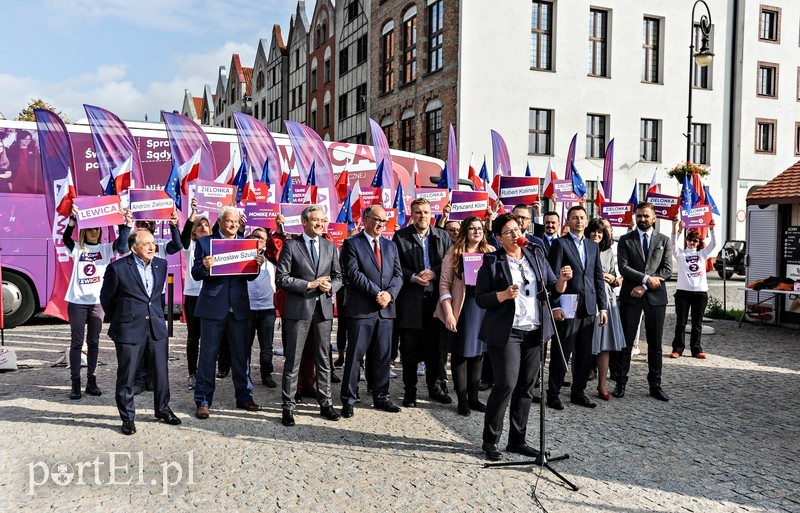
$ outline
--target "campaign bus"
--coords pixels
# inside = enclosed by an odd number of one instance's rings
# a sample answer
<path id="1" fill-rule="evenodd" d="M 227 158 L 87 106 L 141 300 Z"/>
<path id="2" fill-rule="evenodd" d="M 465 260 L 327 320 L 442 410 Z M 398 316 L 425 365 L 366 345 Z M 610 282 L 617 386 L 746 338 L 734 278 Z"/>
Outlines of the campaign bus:
<path id="1" fill-rule="evenodd" d="M 2 288 L 5 325 L 8 329 L 22 324 L 46 306 L 52 291 L 56 258 L 68 258 L 61 240 L 54 241 L 48 220 L 35 123 L 0 120 L 0 255 L 2 267 Z M 164 124 L 149 122 L 126 122 L 136 142 L 142 165 L 147 188 L 163 188 L 172 167 L 170 148 Z M 78 196 L 102 196 L 100 176 L 90 129 L 86 119 L 67 125 L 75 163 L 74 178 Z M 342 142 L 326 142 L 336 177 L 346 169 L 351 187 L 357 179 L 362 187 L 368 187 L 373 179 L 376 167 L 372 146 Z M 215 127 L 202 127 L 211 143 L 217 172 L 221 172 L 232 159 L 238 168 L 240 161 L 238 140 L 234 129 Z M 432 186 L 431 177 L 438 177 L 444 165 L 442 160 L 392 149 L 393 166 L 396 172 L 410 175 L 416 161 L 422 186 Z M 293 183 L 300 184 L 289 139 L 286 134 L 273 133 L 281 158 L 282 170 L 292 169 Z M 169 256 L 169 272 L 175 275 L 175 303 L 180 304 L 182 299 L 181 260 L 183 251 Z M 155 238 L 169 239 L 169 228 L 167 222 L 158 222 L 156 226 Z M 181 228 L 190 210 L 185 198 L 181 214 Z M 104 239 L 108 240 L 110 234 L 104 233 Z"/>

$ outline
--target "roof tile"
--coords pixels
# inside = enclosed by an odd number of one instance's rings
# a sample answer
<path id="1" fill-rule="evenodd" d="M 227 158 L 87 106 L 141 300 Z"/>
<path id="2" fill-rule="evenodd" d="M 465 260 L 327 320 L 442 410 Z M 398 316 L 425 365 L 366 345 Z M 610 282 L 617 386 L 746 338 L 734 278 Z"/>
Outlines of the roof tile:
<path id="1" fill-rule="evenodd" d="M 800 203 L 800 161 L 799 161 L 753 192 L 747 198 L 747 203 L 758 205 L 783 204 Z"/>

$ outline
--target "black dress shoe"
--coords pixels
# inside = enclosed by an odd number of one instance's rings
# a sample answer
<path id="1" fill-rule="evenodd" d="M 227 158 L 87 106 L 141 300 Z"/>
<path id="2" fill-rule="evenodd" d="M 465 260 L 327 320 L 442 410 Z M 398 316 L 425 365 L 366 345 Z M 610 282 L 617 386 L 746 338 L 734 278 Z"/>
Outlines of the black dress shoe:
<path id="1" fill-rule="evenodd" d="M 457 406 L 457 413 L 460 415 L 465 416 L 469 416 L 471 412 L 468 404 L 459 402 Z"/>
<path id="2" fill-rule="evenodd" d="M 347 403 L 342 406 L 341 412 L 341 416 L 345 418 L 350 418 L 354 416 L 354 414 L 353 405 Z"/>
<path id="3" fill-rule="evenodd" d="M 486 405 L 478 400 L 473 400 L 475 401 L 469 401 L 468 405 L 470 409 L 479 412 L 485 412 L 486 410 Z"/>
<path id="4" fill-rule="evenodd" d="M 181 420 L 169 409 L 163 412 L 155 414 L 155 418 L 164 422 L 170 425 L 181 425 Z"/>
<path id="5" fill-rule="evenodd" d="M 330 421 L 338 421 L 340 418 L 340 414 L 331 406 L 325 406 L 320 408 L 320 414 L 325 418 Z"/>
<path id="6" fill-rule="evenodd" d="M 229 369 L 227 370 L 219 370 L 216 374 L 216 378 L 221 379 L 227 377 L 230 371 Z"/>
<path id="7" fill-rule="evenodd" d="M 481 381 L 479 385 L 479 390 L 481 391 L 485 391 L 491 388 L 492 388 L 493 384 L 488 382 L 482 381 Z"/>
<path id="8" fill-rule="evenodd" d="M 434 388 L 436 389 L 431 390 L 429 394 L 430 398 L 443 404 L 452 404 L 452 398 L 445 392 L 438 388 Z"/>
<path id="9" fill-rule="evenodd" d="M 405 395 L 402 404 L 405 407 L 416 407 L 416 396 L 414 395 Z"/>
<path id="10" fill-rule="evenodd" d="M 563 404 L 560 399 L 561 398 L 556 397 L 551 399 L 549 397 L 546 402 L 547 406 L 556 410 L 564 410 L 564 408 Z"/>
<path id="11" fill-rule="evenodd" d="M 334 367 L 339 368 L 344 366 L 344 358 L 340 356 L 333 362 Z"/>
<path id="12" fill-rule="evenodd" d="M 597 406 L 595 402 L 594 404 L 584 393 L 584 395 L 571 397 L 570 402 L 577 405 L 589 408 L 594 408 Z"/>
<path id="13" fill-rule="evenodd" d="M 295 403 L 300 404 L 305 403 L 305 400 L 304 400 L 299 392 L 298 391 L 295 395 Z"/>
<path id="14" fill-rule="evenodd" d="M 506 451 L 523 455 L 529 457 L 536 458 L 540 453 L 538 450 L 530 446 L 526 442 L 521 444 L 508 444 L 506 447 Z"/>
<path id="15" fill-rule="evenodd" d="M 533 394 L 532 397 L 532 402 L 537 403 L 541 403 L 541 396 L 538 394 Z"/>
<path id="16" fill-rule="evenodd" d="M 277 384 L 272 377 L 273 376 L 268 376 L 262 379 L 262 385 L 268 388 L 277 388 Z"/>
<path id="17" fill-rule="evenodd" d="M 341 378 L 332 371 L 331 374 L 331 383 L 338 384 L 342 382 Z"/>
<path id="18" fill-rule="evenodd" d="M 613 396 L 617 398 L 623 398 L 625 395 L 626 389 L 626 385 L 618 381 L 615 386 L 614 390 L 612 393 Z"/>
<path id="19" fill-rule="evenodd" d="M 242 409 L 253 412 L 262 410 L 262 407 L 254 402 L 253 400 L 249 400 L 241 403 L 236 404 L 237 408 Z"/>
<path id="20" fill-rule="evenodd" d="M 373 405 L 373 408 L 385 411 L 391 413 L 398 413 L 402 410 L 390 401 L 387 401 L 383 403 L 378 403 Z"/>
<path id="21" fill-rule="evenodd" d="M 281 421 L 283 426 L 290 427 L 295 425 L 295 421 L 293 413 L 291 410 L 283 410 L 282 417 L 282 421 Z"/>
<path id="22" fill-rule="evenodd" d="M 123 421 L 121 428 L 121 431 L 123 435 L 132 435 L 137 432 L 136 431 L 136 427 L 134 421 L 130 420 L 131 421 Z"/>
<path id="23" fill-rule="evenodd" d="M 654 387 L 650 389 L 650 396 L 654 398 L 664 402 L 668 402 L 670 398 L 664 390 L 660 387 Z"/>
<path id="24" fill-rule="evenodd" d="M 496 444 L 488 442 L 483 442 L 482 449 L 485 454 L 490 461 L 498 461 L 502 460 L 502 454 L 498 448 Z"/>

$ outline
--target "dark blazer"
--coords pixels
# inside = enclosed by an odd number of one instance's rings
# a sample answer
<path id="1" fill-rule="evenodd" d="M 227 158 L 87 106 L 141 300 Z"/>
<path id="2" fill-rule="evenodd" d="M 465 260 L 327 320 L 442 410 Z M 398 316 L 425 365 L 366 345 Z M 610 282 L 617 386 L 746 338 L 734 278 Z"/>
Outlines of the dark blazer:
<path id="1" fill-rule="evenodd" d="M 545 233 L 543 224 L 541 224 L 533 222 L 533 235 L 538 238 L 542 239 L 543 238 Z"/>
<path id="2" fill-rule="evenodd" d="M 668 304 L 667 288 L 663 285 L 657 289 L 648 289 L 643 298 L 635 298 L 631 296 L 632 289 L 641 284 L 645 275 L 658 278 L 669 279 L 672 273 L 672 240 L 665 235 L 653 231 L 650 242 L 649 255 L 644 255 L 638 229 L 634 229 L 621 237 L 618 242 L 617 259 L 620 272 L 623 278 L 623 282 L 619 298 L 621 302 L 634 303 L 643 300 L 652 306 L 663 306 Z"/>
<path id="3" fill-rule="evenodd" d="M 163 291 L 167 273 L 167 261 L 156 256 L 150 263 L 153 269 L 154 281 L 152 293 L 148 295 L 137 268 L 133 253 L 108 265 L 106 269 L 101 290 L 100 299 L 105 313 L 110 320 L 108 335 L 114 342 L 122 344 L 136 344 L 145 342 L 149 331 L 154 340 L 166 339 L 168 335 L 164 318 L 164 302 Z"/>
<path id="4" fill-rule="evenodd" d="M 423 247 L 416 235 L 416 229 L 412 224 L 400 230 L 396 231 L 393 240 L 397 247 L 402 271 L 403 285 L 397 298 L 397 313 L 396 328 L 421 329 L 422 325 L 424 287 L 416 283 L 411 283 L 411 277 L 425 269 Z M 435 273 L 437 278 L 432 282 L 432 292 L 438 299 L 439 281 L 443 259 L 447 250 L 451 245 L 451 240 L 446 231 L 430 225 L 428 236 L 428 246 L 430 269 Z"/>
<path id="5" fill-rule="evenodd" d="M 224 320 L 231 309 L 235 319 L 240 320 L 249 319 L 250 311 L 247 281 L 251 281 L 256 278 L 257 274 L 236 276 L 211 276 L 203 264 L 203 259 L 210 254 L 210 239 L 223 239 L 218 232 L 209 236 L 197 239 L 195 246 L 194 262 L 191 273 L 194 279 L 203 283 L 197 302 L 194 315 L 199 318 L 205 318 L 215 320 Z"/>
<path id="6" fill-rule="evenodd" d="M 549 254 L 552 244 L 544 234 L 541 237 L 542 243 L 546 254 Z M 554 237 L 554 239 L 556 238 L 558 237 Z"/>
<path id="7" fill-rule="evenodd" d="M 395 244 L 384 237 L 379 237 L 382 261 L 382 268 L 378 269 L 378 264 L 372 247 L 364 232 L 362 232 L 345 240 L 341 252 L 341 264 L 342 270 L 349 284 L 347 304 L 347 315 L 351 318 L 367 318 L 379 316 L 383 318 L 396 318 L 395 301 L 400 291 L 402 284 L 402 272 L 397 250 Z M 394 298 L 385 309 L 381 309 L 376 301 L 377 294 L 385 290 Z"/>
<path id="8" fill-rule="evenodd" d="M 487 309 L 479 333 L 479 338 L 489 345 L 498 348 L 505 348 L 512 330 L 515 311 L 515 303 L 512 299 L 500 303 L 497 298 L 497 293 L 506 290 L 512 283 L 512 278 L 506 251 L 502 248 L 496 252 L 484 254 L 482 265 L 478 272 L 475 293 L 476 302 L 479 307 Z M 534 258 L 538 259 L 539 265 L 546 276 L 547 287 L 551 294 L 551 302 L 555 302 L 560 294 L 555 289 L 556 278 L 542 252 L 536 251 L 536 257 L 532 248 L 525 248 L 521 251 L 535 270 Z M 544 331 L 544 340 L 550 339 L 553 335 L 553 325 L 549 308 L 544 308 L 544 317 L 541 321 L 541 327 Z"/>
<path id="9" fill-rule="evenodd" d="M 605 293 L 602 264 L 600 260 L 599 245 L 584 236 L 584 246 L 586 257 L 586 265 L 584 269 L 579 253 L 569 233 L 565 236 L 553 239 L 551 248 L 548 254 L 548 260 L 554 273 L 559 272 L 564 265 L 568 265 L 572 268 L 573 276 L 567 283 L 567 287 L 564 294 L 579 294 L 578 311 L 578 316 L 583 317 L 597 314 L 597 310 L 607 310 L 607 299 Z M 581 306 L 585 306 L 585 312 L 581 313 Z"/>
<path id="10" fill-rule="evenodd" d="M 285 308 L 282 313 L 283 317 L 294 320 L 309 320 L 313 315 L 318 297 L 325 320 L 333 318 L 333 306 L 330 298 L 342 287 L 340 262 L 336 247 L 332 242 L 320 236 L 318 252 L 319 259 L 318 268 L 314 270 L 312 258 L 304 238 L 302 236 L 292 239 L 286 240 L 283 246 L 276 269 L 276 286 L 287 291 Z M 318 288 L 311 290 L 307 289 L 308 283 L 321 276 L 330 276 L 332 288 L 330 292 L 323 292 Z"/>

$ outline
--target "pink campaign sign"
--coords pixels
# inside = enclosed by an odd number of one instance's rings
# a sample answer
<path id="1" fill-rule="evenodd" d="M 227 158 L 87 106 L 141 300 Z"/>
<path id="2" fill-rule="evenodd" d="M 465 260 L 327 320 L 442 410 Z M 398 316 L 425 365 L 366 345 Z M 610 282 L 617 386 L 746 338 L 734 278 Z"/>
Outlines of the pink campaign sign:
<path id="1" fill-rule="evenodd" d="M 247 225 L 255 227 L 263 227 L 274 231 L 278 228 L 275 220 L 280 212 L 279 204 L 273 203 L 260 203 L 248 202 L 245 206 L 245 213 L 247 220 Z"/>
<path id="2" fill-rule="evenodd" d="M 477 192 L 465 191 L 452 191 L 451 210 L 448 220 L 458 221 L 462 221 L 471 216 L 477 216 L 482 219 L 485 217 L 488 204 L 488 192 L 482 191 Z"/>
<path id="3" fill-rule="evenodd" d="M 281 203 L 279 206 L 280 212 L 284 217 L 284 232 L 292 234 L 299 234 L 303 233 L 303 228 L 301 218 L 302 211 L 309 205 L 301 204 L 289 204 Z"/>
<path id="4" fill-rule="evenodd" d="M 174 201 L 163 189 L 129 189 L 130 208 L 134 220 L 169 220 L 173 214 L 175 206 Z"/>
<path id="5" fill-rule="evenodd" d="M 442 214 L 445 206 L 449 203 L 449 192 L 447 189 L 425 188 L 421 188 L 415 190 L 417 198 L 425 198 L 431 203 L 431 213 L 434 215 Z"/>
<path id="6" fill-rule="evenodd" d="M 523 204 L 528 205 L 539 202 L 539 178 L 535 177 L 513 177 L 501 176 L 499 184 L 499 198 L 505 205 L 514 206 L 512 205 Z"/>
<path id="7" fill-rule="evenodd" d="M 646 201 L 651 203 L 655 206 L 656 218 L 660 219 L 671 220 L 678 216 L 680 208 L 680 198 L 672 196 L 665 195 L 658 193 L 648 193 L 646 197 Z"/>
<path id="8" fill-rule="evenodd" d="M 214 258 L 214 262 L 209 273 L 214 276 L 248 274 L 257 274 L 259 271 L 259 266 L 255 259 L 258 251 L 258 241 L 254 239 L 211 239 L 211 254 Z"/>
<path id="9" fill-rule="evenodd" d="M 125 223 L 118 195 L 113 196 L 87 197 L 79 197 L 74 199 L 74 205 L 78 208 L 77 219 L 80 229 L 109 226 L 114 226 Z"/>
<path id="10" fill-rule="evenodd" d="M 329 223 L 328 225 L 327 232 L 331 239 L 333 241 L 337 248 L 342 248 L 343 242 L 347 236 L 348 228 L 348 223 Z"/>
<path id="11" fill-rule="evenodd" d="M 235 199 L 236 187 L 205 180 L 196 180 L 191 183 L 194 187 L 194 197 L 197 201 L 197 211 L 207 211 L 216 213 L 223 206 L 233 205 Z"/>
<path id="12" fill-rule="evenodd" d="M 383 189 L 376 187 L 365 187 L 361 189 L 362 201 L 365 207 L 373 205 L 383 205 Z"/>
<path id="13" fill-rule="evenodd" d="M 581 198 L 576 195 L 573 190 L 573 184 L 571 180 L 557 180 L 552 182 L 554 189 L 555 202 L 569 202 L 576 203 L 581 202 Z"/>
<path id="14" fill-rule="evenodd" d="M 307 205 L 316 203 L 317 197 L 317 186 L 313 185 L 293 185 L 292 195 L 292 204 L 303 204 Z"/>
<path id="15" fill-rule="evenodd" d="M 483 253 L 463 253 L 462 256 L 464 272 L 464 281 L 467 286 L 476 286 L 477 274 L 483 262 Z"/>
<path id="16" fill-rule="evenodd" d="M 704 228 L 709 226 L 712 220 L 712 208 L 708 205 L 698 205 L 693 207 L 690 212 L 682 211 L 682 220 L 684 221 L 686 229 L 697 228 Z"/>
<path id="17" fill-rule="evenodd" d="M 601 217 L 609 221 L 612 226 L 625 227 L 631 226 L 633 218 L 633 206 L 628 203 L 618 203 L 606 202 L 601 206 L 600 213 Z"/>

